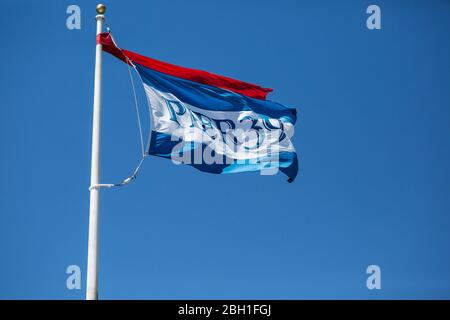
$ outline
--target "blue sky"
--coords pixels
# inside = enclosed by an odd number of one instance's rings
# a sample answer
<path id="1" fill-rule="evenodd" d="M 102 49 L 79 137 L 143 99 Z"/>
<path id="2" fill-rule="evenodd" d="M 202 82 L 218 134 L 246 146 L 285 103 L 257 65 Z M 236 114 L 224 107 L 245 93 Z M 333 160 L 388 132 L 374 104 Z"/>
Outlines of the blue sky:
<path id="1" fill-rule="evenodd" d="M 294 143 L 300 159 L 300 174 L 292 185 L 281 175 L 264 177 L 258 174 L 212 175 L 159 158 L 147 159 L 137 180 L 125 188 L 101 191 L 100 299 L 212 299 L 389 298 L 450 298 L 450 165 L 450 3 L 446 1 L 301 1 L 173 0 L 167 1 L 107 1 L 107 20 L 120 46 L 145 55 L 183 66 L 197 68 L 274 88 L 268 98 L 299 109 Z M 2 150 L 0 161 L 0 298 L 55 299 L 84 299 L 86 272 L 95 33 L 95 1 L 19 1 L 6 0 L 0 2 L 0 32 L 2 37 L 0 91 L 0 143 Z M 139 159 L 140 147 L 127 66 L 105 53 L 103 73 L 102 182 L 118 182 L 130 174 Z M 378 3 L 382 12 L 382 30 L 371 31 L 366 28 L 366 7 Z M 382 290 L 366 289 L 366 268 L 373 263 L 382 267 Z M 66 289 L 66 267 L 75 264 L 82 268 L 82 290 Z M 81 6 L 81 30 L 66 29 L 66 7 L 72 3 Z M 146 125 L 148 120 L 142 87 L 138 86 L 138 95 Z"/>

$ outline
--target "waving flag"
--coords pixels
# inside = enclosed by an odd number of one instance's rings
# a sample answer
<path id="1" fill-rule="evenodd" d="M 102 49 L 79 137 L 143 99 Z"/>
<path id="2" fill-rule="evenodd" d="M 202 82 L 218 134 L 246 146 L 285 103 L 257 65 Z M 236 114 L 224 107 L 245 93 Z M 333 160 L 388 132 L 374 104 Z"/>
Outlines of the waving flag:
<path id="1" fill-rule="evenodd" d="M 103 50 L 134 66 L 140 75 L 151 108 L 152 120 L 152 129 L 148 154 L 171 159 L 176 163 L 188 164 L 202 171 L 219 174 L 252 171 L 259 171 L 263 174 L 274 174 L 279 170 L 286 174 L 291 183 L 297 174 L 298 168 L 297 154 L 291 141 L 296 120 L 296 110 L 266 99 L 267 94 L 272 90 L 248 83 L 203 71 L 180 67 L 143 56 L 116 46 L 109 33 L 102 33 L 97 36 L 97 43 L 102 44 Z"/>

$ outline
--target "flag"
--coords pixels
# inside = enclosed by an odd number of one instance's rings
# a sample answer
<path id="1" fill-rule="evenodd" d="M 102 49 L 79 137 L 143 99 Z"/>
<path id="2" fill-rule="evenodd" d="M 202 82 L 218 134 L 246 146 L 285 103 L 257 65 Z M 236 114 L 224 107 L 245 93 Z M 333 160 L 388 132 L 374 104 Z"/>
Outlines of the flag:
<path id="1" fill-rule="evenodd" d="M 294 180 L 298 171 L 297 155 L 291 140 L 293 136 L 297 110 L 266 99 L 267 94 L 273 90 L 204 71 L 186 68 L 163 62 L 117 47 L 109 32 L 97 35 L 97 43 L 102 44 L 103 50 L 134 66 L 141 77 L 151 112 L 152 129 L 147 152 L 151 155 L 172 159 L 173 163 L 190 165 L 204 172 L 220 174 L 254 171 L 259 171 L 264 175 L 276 174 L 279 170 L 288 176 L 289 183 Z"/>

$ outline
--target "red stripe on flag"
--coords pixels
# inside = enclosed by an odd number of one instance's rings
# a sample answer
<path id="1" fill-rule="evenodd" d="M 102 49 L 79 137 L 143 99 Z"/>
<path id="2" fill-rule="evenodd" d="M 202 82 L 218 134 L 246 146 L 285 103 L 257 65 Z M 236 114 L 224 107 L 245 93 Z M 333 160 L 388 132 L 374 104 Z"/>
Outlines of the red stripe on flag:
<path id="1" fill-rule="evenodd" d="M 102 44 L 103 50 L 115 56 L 123 61 L 128 63 L 128 59 L 135 63 L 159 72 L 167 74 L 176 77 L 204 84 L 232 91 L 255 99 L 265 100 L 268 93 L 273 90 L 269 88 L 263 88 L 257 85 L 200 70 L 192 69 L 174 65 L 144 56 L 138 54 L 127 50 L 118 48 L 114 43 L 109 33 L 103 33 L 98 35 L 97 36 L 97 44 Z"/>

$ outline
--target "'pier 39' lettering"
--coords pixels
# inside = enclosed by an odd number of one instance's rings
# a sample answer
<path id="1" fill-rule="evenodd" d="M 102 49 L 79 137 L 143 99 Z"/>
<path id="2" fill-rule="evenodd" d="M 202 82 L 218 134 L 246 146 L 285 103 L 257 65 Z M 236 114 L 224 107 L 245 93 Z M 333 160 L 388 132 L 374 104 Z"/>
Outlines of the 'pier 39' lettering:
<path id="1" fill-rule="evenodd" d="M 266 138 L 269 136 L 278 143 L 282 141 L 287 137 L 284 123 L 278 119 L 260 118 L 252 116 L 250 113 L 240 117 L 234 117 L 234 112 L 221 112 L 224 117 L 228 113 L 232 116 L 218 119 L 195 110 L 192 106 L 186 107 L 185 104 L 179 101 L 164 99 L 170 120 L 175 124 L 185 129 L 199 129 L 211 139 L 215 140 L 219 139 L 223 141 L 231 141 L 237 144 L 253 141 L 253 145 L 247 145 L 246 148 L 258 148 L 264 144 Z M 246 133 L 245 137 L 242 133 Z M 271 143 L 275 143 L 272 139 Z M 232 136 L 231 140 L 228 139 Z"/>

